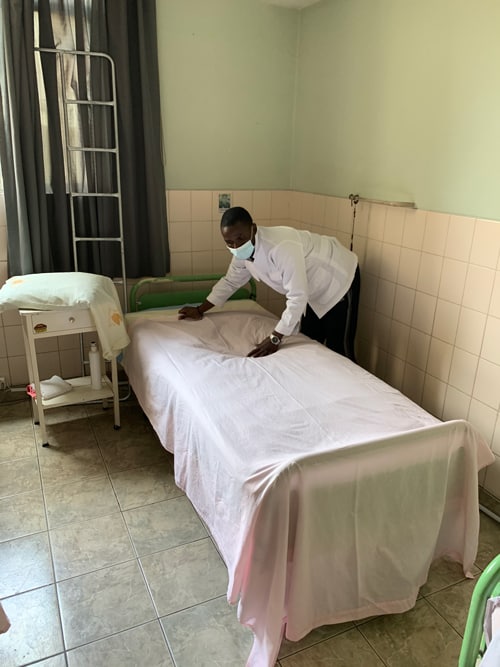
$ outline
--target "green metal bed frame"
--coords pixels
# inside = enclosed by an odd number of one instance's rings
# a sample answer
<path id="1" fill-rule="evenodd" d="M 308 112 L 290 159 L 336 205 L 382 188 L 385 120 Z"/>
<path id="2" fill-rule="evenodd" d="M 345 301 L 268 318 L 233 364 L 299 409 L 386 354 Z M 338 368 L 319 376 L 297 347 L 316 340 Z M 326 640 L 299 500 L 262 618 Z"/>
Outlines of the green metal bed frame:
<path id="1" fill-rule="evenodd" d="M 495 597 L 500 595 L 500 553 L 491 561 L 479 577 L 472 595 L 459 659 L 458 667 L 475 667 L 478 659 L 482 657 L 486 647 L 483 631 L 483 626 L 487 600 L 491 597 Z"/>
<path id="2" fill-rule="evenodd" d="M 210 292 L 214 283 L 221 278 L 223 274 L 200 274 L 185 276 L 168 276 L 155 278 L 149 277 L 139 280 L 131 289 L 129 299 L 129 312 L 135 312 L 148 309 L 182 306 L 186 304 L 198 304 L 204 301 Z M 252 278 L 246 286 L 239 289 L 231 296 L 231 300 L 238 299 L 249 299 L 256 300 L 256 284 Z M 197 286 L 197 282 L 205 284 Z"/>

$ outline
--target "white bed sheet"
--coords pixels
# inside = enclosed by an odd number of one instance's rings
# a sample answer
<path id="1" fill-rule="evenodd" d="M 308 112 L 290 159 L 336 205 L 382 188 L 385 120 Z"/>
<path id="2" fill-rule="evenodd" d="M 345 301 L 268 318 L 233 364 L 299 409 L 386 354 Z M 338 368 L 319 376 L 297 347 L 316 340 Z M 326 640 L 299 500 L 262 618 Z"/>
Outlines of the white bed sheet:
<path id="1" fill-rule="evenodd" d="M 223 555 L 229 572 L 228 600 L 238 604 L 238 619 L 254 631 L 254 643 L 247 665 L 253 667 L 274 666 L 283 634 L 296 641 L 319 625 L 359 619 L 376 614 L 403 612 L 412 607 L 433 559 L 445 554 L 462 563 L 469 576 L 476 554 L 479 527 L 477 471 L 494 460 L 491 451 L 466 421 L 440 422 L 394 389 L 346 359 L 301 335 L 289 337 L 277 354 L 262 358 L 246 358 L 247 352 L 273 329 L 277 318 L 242 302 L 228 306 L 241 312 L 212 311 L 200 321 L 178 321 L 175 312 L 127 315 L 130 343 L 122 361 L 140 403 L 166 449 L 174 453 L 176 480 L 209 528 Z"/>

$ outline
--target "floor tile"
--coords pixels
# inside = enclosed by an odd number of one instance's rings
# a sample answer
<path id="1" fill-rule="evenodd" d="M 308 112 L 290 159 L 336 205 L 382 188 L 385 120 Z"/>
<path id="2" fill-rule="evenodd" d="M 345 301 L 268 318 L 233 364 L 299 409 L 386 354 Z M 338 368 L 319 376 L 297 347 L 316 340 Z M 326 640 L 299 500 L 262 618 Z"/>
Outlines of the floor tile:
<path id="1" fill-rule="evenodd" d="M 151 436 L 154 432 L 148 420 L 142 411 L 138 406 L 134 405 L 120 410 L 120 416 L 121 428 L 117 430 L 110 428 L 109 415 L 103 414 L 93 416 L 89 419 L 91 427 L 99 442 L 108 442 L 121 440 L 128 435 L 133 435 L 137 440 L 144 436 Z"/>
<path id="2" fill-rule="evenodd" d="M 73 648 L 105 637 L 152 620 L 157 617 L 137 561 L 132 561 L 66 580 L 57 585 L 59 596 L 64 637 L 66 648 Z"/>
<path id="3" fill-rule="evenodd" d="M 418 601 L 413 609 L 403 614 L 389 615 L 376 618 L 357 627 L 388 667 L 428 667 L 433 664 L 442 667 L 456 667 L 461 645 L 461 638 L 439 614 L 423 599 Z"/>
<path id="4" fill-rule="evenodd" d="M 68 652 L 68 667 L 139 667 L 174 667 L 162 632 L 158 622 L 152 622 L 120 633 L 107 638 L 81 647 Z"/>
<path id="5" fill-rule="evenodd" d="M 159 615 L 162 616 L 225 594 L 228 584 L 228 577 L 226 568 L 210 539 L 206 538 L 195 542 L 143 557 L 140 560 Z"/>
<path id="6" fill-rule="evenodd" d="M 280 659 L 314 645 L 344 632 L 353 628 L 354 624 L 351 622 L 332 625 L 325 625 L 313 630 L 300 641 L 294 642 L 284 639 L 281 645 L 279 656 Z"/>
<path id="7" fill-rule="evenodd" d="M 167 453 L 161 446 L 156 437 L 151 431 L 139 436 L 128 431 L 124 431 L 117 439 L 103 442 L 99 438 L 99 445 L 107 468 L 110 473 L 117 472 L 133 468 L 162 463 L 166 460 Z"/>
<path id="8" fill-rule="evenodd" d="M 84 437 L 72 440 L 69 433 L 65 444 L 52 444 L 48 448 L 39 447 L 39 458 L 43 484 L 45 485 L 76 481 L 88 477 L 102 476 L 107 474 L 100 450 L 95 442 Z"/>
<path id="9" fill-rule="evenodd" d="M 40 490 L 32 492 L 20 494 L 1 500 L 0 501 L 0 542 L 35 533 L 47 530 L 47 524 L 42 493 Z"/>
<path id="10" fill-rule="evenodd" d="M 123 512 L 133 542 L 139 556 L 159 551 L 197 540 L 207 536 L 206 531 L 188 499 L 184 497 L 180 497 L 139 508 Z"/>
<path id="11" fill-rule="evenodd" d="M 42 661 L 36 662 L 29 666 L 31 667 L 66 667 L 66 660 L 65 655 L 66 654 L 62 653 Z"/>
<path id="12" fill-rule="evenodd" d="M 11 629 L 0 638 L 0 664 L 4 667 L 16 667 L 57 654 L 63 650 L 63 644 L 59 618 L 55 587 L 52 585 L 11 597 L 2 601 L 3 606 L 11 622 Z"/>
<path id="13" fill-rule="evenodd" d="M 420 588 L 420 595 L 425 597 L 430 594 L 466 579 L 461 564 L 446 558 L 440 558 L 431 565 L 427 582 Z M 480 574 L 479 568 L 473 566 L 472 570 L 474 574 Z"/>
<path id="14" fill-rule="evenodd" d="M 222 597 L 162 618 L 161 621 L 167 636 L 177 667 L 235 667 L 244 665 L 251 649 L 253 638 L 251 631 L 239 624 L 236 617 L 236 609 L 228 605 L 226 598 Z"/>
<path id="15" fill-rule="evenodd" d="M 12 495 L 37 490 L 41 484 L 37 458 L 35 457 L 24 458 L 0 463 L 0 498 L 5 498 Z"/>
<path id="16" fill-rule="evenodd" d="M 173 464 L 168 458 L 161 465 L 147 466 L 110 474 L 111 481 L 122 510 L 138 507 L 183 495 L 182 491 L 176 486 L 173 471 Z"/>
<path id="17" fill-rule="evenodd" d="M 44 532 L 1 543 L 0 544 L 0 597 L 5 597 L 50 584 L 54 582 L 54 578 L 48 538 L 48 534 Z"/>
<path id="18" fill-rule="evenodd" d="M 477 558 L 476 559 L 476 565 L 482 569 L 484 569 L 494 557 L 500 553 L 500 524 L 496 521 L 483 513 L 480 513 L 480 541 Z"/>
<path id="19" fill-rule="evenodd" d="M 455 585 L 433 594 L 425 598 L 452 626 L 461 636 L 463 636 L 471 599 L 472 593 L 477 583 L 477 578 L 475 579 L 467 579 Z"/>
<path id="20" fill-rule="evenodd" d="M 7 425 L 0 421 L 0 429 L 2 433 L 2 441 L 0 444 L 0 461 L 6 461 L 21 458 L 36 456 L 37 452 L 34 438 L 33 427 L 31 424 L 18 427 L 14 429 L 8 429 L 4 427 Z"/>
<path id="21" fill-rule="evenodd" d="M 49 527 L 53 528 L 69 523 L 114 513 L 119 511 L 119 506 L 109 479 L 105 477 L 93 477 L 62 484 L 52 485 L 45 488 L 45 497 Z"/>
<path id="22" fill-rule="evenodd" d="M 352 629 L 293 655 L 280 659 L 281 667 L 337 667 L 351 667 L 355 666 L 364 667 L 383 667 L 384 665 L 373 649 L 363 637 L 357 628 Z"/>
<path id="23" fill-rule="evenodd" d="M 52 547 L 56 581 L 80 575 L 105 567 L 124 562 L 135 557 L 133 549 L 122 517 L 119 513 L 72 524 L 48 531 Z"/>

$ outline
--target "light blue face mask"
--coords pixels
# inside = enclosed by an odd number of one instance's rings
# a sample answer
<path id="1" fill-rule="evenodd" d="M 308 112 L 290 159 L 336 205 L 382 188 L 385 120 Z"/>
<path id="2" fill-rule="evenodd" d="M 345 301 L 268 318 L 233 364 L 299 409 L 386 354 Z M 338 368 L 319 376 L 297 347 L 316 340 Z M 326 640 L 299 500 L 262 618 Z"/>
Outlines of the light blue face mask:
<path id="1" fill-rule="evenodd" d="M 247 242 L 236 248 L 227 248 L 237 259 L 244 260 L 248 260 L 253 254 L 255 249 L 255 245 L 250 238 Z"/>

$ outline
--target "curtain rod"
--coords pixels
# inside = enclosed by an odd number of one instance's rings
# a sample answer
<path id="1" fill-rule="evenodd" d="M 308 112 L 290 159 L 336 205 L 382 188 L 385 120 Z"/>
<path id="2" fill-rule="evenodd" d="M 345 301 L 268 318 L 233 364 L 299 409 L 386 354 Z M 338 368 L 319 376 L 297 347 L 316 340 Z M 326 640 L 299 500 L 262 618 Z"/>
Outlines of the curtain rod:
<path id="1" fill-rule="evenodd" d="M 349 199 L 351 200 L 351 204 L 355 205 L 361 201 L 382 205 L 397 207 L 411 208 L 416 209 L 416 206 L 414 202 L 394 201 L 388 201 L 362 197 L 357 194 L 350 194 Z"/>

